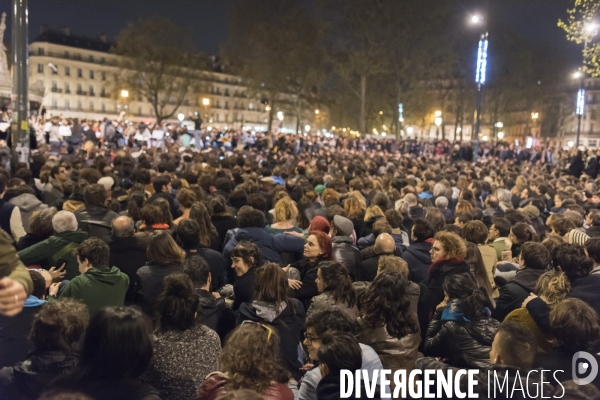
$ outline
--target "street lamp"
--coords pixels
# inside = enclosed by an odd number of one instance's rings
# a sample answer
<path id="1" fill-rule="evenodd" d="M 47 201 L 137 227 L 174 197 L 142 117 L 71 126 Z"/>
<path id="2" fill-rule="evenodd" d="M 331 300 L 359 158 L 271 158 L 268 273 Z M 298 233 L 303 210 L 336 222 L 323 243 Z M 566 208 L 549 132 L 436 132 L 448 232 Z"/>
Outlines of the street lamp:
<path id="1" fill-rule="evenodd" d="M 443 121 L 441 115 L 441 111 L 437 111 L 435 115 L 436 115 L 434 122 L 437 127 L 436 132 L 436 139 L 439 139 L 440 126 L 441 126 Z M 439 112 L 439 116 L 438 114 Z"/>
<path id="2" fill-rule="evenodd" d="M 179 113 L 177 117 L 180 122 L 182 122 L 183 121 L 185 117 L 183 113 Z"/>
<path id="3" fill-rule="evenodd" d="M 503 131 L 499 131 L 497 135 L 498 139 L 503 139 L 505 134 L 504 133 Z"/>
<path id="4" fill-rule="evenodd" d="M 204 106 L 208 106 L 210 104 L 210 100 L 208 98 L 204 98 L 202 99 L 202 103 Z"/>
<path id="5" fill-rule="evenodd" d="M 597 34 L 598 30 L 598 24 L 594 22 L 589 22 L 584 24 L 583 28 L 584 40 L 583 63 L 582 67 L 574 76 L 575 78 L 580 80 L 579 90 L 577 96 L 576 113 L 578 117 L 578 123 L 575 147 L 579 148 L 581 129 L 581 123 L 585 107 L 585 88 L 584 88 L 586 73 L 585 66 L 586 68 L 586 56 L 589 39 Z"/>
<path id="6" fill-rule="evenodd" d="M 272 108 L 268 105 L 265 107 L 265 111 L 269 112 L 271 109 Z"/>
<path id="7" fill-rule="evenodd" d="M 320 112 L 320 110 L 318 109 L 317 110 L 316 108 L 315 113 L 317 116 Z"/>
<path id="8" fill-rule="evenodd" d="M 277 117 L 280 122 L 280 131 L 282 131 L 283 124 L 284 114 L 282 111 L 278 111 L 280 112 L 277 112 Z"/>
<path id="9" fill-rule="evenodd" d="M 309 132 L 311 127 L 309 126 L 311 125 L 305 125 L 304 129 L 305 129 L 306 132 Z"/>
<path id="10" fill-rule="evenodd" d="M 129 97 L 129 91 L 125 89 L 122 89 L 120 93 L 121 97 L 125 98 Z"/>

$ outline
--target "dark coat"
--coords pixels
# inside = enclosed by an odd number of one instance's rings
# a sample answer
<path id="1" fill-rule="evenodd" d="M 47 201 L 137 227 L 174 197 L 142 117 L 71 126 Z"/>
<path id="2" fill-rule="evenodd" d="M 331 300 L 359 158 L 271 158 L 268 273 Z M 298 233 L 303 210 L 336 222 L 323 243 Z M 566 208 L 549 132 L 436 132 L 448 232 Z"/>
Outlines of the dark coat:
<path id="1" fill-rule="evenodd" d="M 439 260 L 436 265 L 432 265 L 431 271 L 428 272 L 428 279 L 423 282 L 422 295 L 419 301 L 418 308 L 418 315 L 422 336 L 426 333 L 431 319 L 437 306 L 442 302 L 445 296 L 442 286 L 446 277 L 453 274 L 464 273 L 470 273 L 470 267 L 462 260 Z"/>
<path id="2" fill-rule="evenodd" d="M 300 281 L 302 282 L 302 286 L 298 290 L 289 289 L 290 296 L 300 300 L 304 306 L 304 309 L 308 309 L 311 303 L 312 298 L 319 295 L 317 285 L 315 281 L 319 267 L 320 261 L 312 263 L 307 259 L 305 258 L 301 260 L 290 265 L 290 266 L 299 270 L 300 274 Z"/>
<path id="3" fill-rule="evenodd" d="M 496 306 L 491 316 L 499 321 L 503 321 L 506 316 L 515 309 L 520 308 L 523 302 L 534 290 L 538 279 L 545 271 L 543 270 L 527 269 L 527 268 L 517 272 L 514 278 L 501 288 L 499 297 L 496 300 Z"/>
<path id="4" fill-rule="evenodd" d="M 591 226 L 591 227 L 587 229 L 586 234 L 590 236 L 591 237 L 600 237 L 600 226 Z"/>
<path id="5" fill-rule="evenodd" d="M 232 306 L 234 311 L 238 310 L 241 304 L 245 302 L 251 303 L 253 299 L 254 284 L 256 273 L 257 267 L 253 267 L 248 270 L 243 276 L 237 277 L 233 285 L 234 295 L 234 302 Z"/>
<path id="6" fill-rule="evenodd" d="M 162 198 L 168 201 L 171 213 L 173 219 L 175 219 L 181 216 L 181 212 L 175 201 L 175 200 L 171 194 L 164 192 L 160 192 L 162 193 L 155 193 L 148 199 L 147 204 L 151 204 L 155 201 L 160 198 Z"/>
<path id="7" fill-rule="evenodd" d="M 200 301 L 198 308 L 198 319 L 204 325 L 215 331 L 219 336 L 223 345 L 226 337 L 235 327 L 235 315 L 231 308 L 227 306 L 223 298 L 214 298 L 210 292 L 200 289 L 195 289 Z"/>
<path id="8" fill-rule="evenodd" d="M 134 288 L 137 277 L 137 271 L 147 263 L 146 251 L 147 247 L 147 242 L 144 238 L 139 236 L 125 237 L 116 237 L 112 236 L 107 239 L 110 251 L 109 265 L 114 266 L 118 268 L 129 277 L 130 284 L 126 296 L 126 303 L 133 303 L 135 299 L 134 293 Z"/>
<path id="9" fill-rule="evenodd" d="M 45 303 L 40 301 L 33 297 L 37 301 L 28 308 L 27 303 L 21 312 L 15 316 L 11 317 L 0 315 L 0 368 L 7 367 L 11 367 L 17 363 L 26 360 L 27 356 L 32 346 L 28 339 L 34 317 Z"/>
<path id="10" fill-rule="evenodd" d="M 69 383 L 61 379 L 55 384 L 55 388 L 68 389 L 83 393 L 91 398 L 95 400 L 159 400 L 161 399 L 157 390 L 151 386 L 136 379 L 125 379 L 111 380 L 82 381 L 74 383 Z"/>
<path id="11" fill-rule="evenodd" d="M 268 321 L 263 319 L 257 315 L 256 308 L 250 303 L 244 303 L 241 305 L 236 318 L 236 324 L 240 325 L 243 321 L 248 320 L 262 323 L 273 327 L 277 332 L 280 338 L 280 347 L 282 356 L 290 372 L 294 379 L 299 380 L 304 373 L 298 369 L 303 367 L 298 358 L 298 347 L 301 340 L 301 332 L 304 328 L 305 313 L 305 309 L 301 303 L 296 299 L 289 299 L 291 306 L 286 307 L 280 315 L 272 321 Z"/>
<path id="12" fill-rule="evenodd" d="M 183 268 L 179 265 L 159 265 L 151 261 L 139 269 L 138 268 L 135 286 L 135 301 L 137 305 L 141 306 L 142 310 L 148 315 L 153 316 L 154 310 L 158 297 L 163 289 L 163 281 L 166 276 L 175 273 L 183 273 Z"/>
<path id="13" fill-rule="evenodd" d="M 211 217 L 211 221 L 216 230 L 218 234 L 218 238 L 217 240 L 219 247 L 219 251 L 221 251 L 225 245 L 225 237 L 228 230 L 237 228 L 238 224 L 237 220 L 232 216 L 223 216 L 215 215 Z"/>
<path id="14" fill-rule="evenodd" d="M 357 281 L 363 281 L 372 282 L 375 278 L 377 274 L 379 258 L 386 255 L 395 255 L 392 253 L 383 253 L 381 254 L 377 254 L 370 258 L 363 260 L 360 265 L 356 278 Z"/>
<path id="15" fill-rule="evenodd" d="M 427 271 L 431 263 L 431 258 L 430 251 L 433 243 L 425 242 L 414 242 L 403 252 L 402 257 L 407 263 L 409 268 L 409 280 L 419 283 L 427 279 Z"/>
<path id="16" fill-rule="evenodd" d="M 227 265 L 224 258 L 220 253 L 209 248 L 199 243 L 195 248 L 185 249 L 186 253 L 186 259 L 196 255 L 205 259 L 209 267 L 212 279 L 211 287 L 211 291 L 216 291 L 226 284 L 225 278 Z"/>
<path id="17" fill-rule="evenodd" d="M 70 373 L 76 368 L 78 361 L 78 357 L 74 355 L 67 355 L 59 351 L 43 351 L 30 354 L 29 358 L 25 361 L 18 363 L 12 367 L 7 367 L 0 370 L 0 399 L 23 400 L 36 400 L 54 379 L 62 375 Z"/>
<path id="18" fill-rule="evenodd" d="M 427 331 L 424 346 L 424 352 L 425 356 L 440 357 L 447 360 L 450 365 L 460 368 L 481 368 L 489 366 L 489 354 L 494 337 L 499 325 L 498 321 L 492 318 L 485 317 L 475 321 L 466 322 L 462 321 L 441 321 L 442 311 L 436 311 Z"/>
<path id="19" fill-rule="evenodd" d="M 332 258 L 336 261 L 344 265 L 350 276 L 354 280 L 360 265 L 362 258 L 359 250 L 353 245 L 353 241 L 351 237 L 343 236 L 337 236 L 332 239 Z"/>
<path id="20" fill-rule="evenodd" d="M 84 208 L 79 210 L 74 213 L 80 229 L 88 233 L 90 237 L 96 237 L 105 240 L 110 236 L 112 227 L 111 226 L 112 220 L 118 217 L 117 213 L 105 207 L 99 206 L 85 206 Z"/>

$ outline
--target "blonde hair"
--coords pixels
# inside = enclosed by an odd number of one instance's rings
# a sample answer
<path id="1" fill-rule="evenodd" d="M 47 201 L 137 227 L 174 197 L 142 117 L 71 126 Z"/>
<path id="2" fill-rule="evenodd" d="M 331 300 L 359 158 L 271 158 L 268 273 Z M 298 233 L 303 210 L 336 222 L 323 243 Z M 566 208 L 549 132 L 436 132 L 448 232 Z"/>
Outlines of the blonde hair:
<path id="1" fill-rule="evenodd" d="M 384 213 L 383 212 L 379 206 L 369 206 L 366 211 L 364 219 L 366 221 L 376 217 L 385 217 Z"/>
<path id="2" fill-rule="evenodd" d="M 287 196 L 280 199 L 275 205 L 274 209 L 275 213 L 274 222 L 285 222 L 297 218 L 298 214 L 298 210 L 296 204 Z"/>
<path id="3" fill-rule="evenodd" d="M 471 214 L 473 208 L 472 204 L 465 200 L 459 200 L 456 206 L 455 210 L 456 214 L 461 213 Z"/>
<path id="4" fill-rule="evenodd" d="M 465 241 L 461 237 L 456 234 L 449 232 L 442 231 L 437 233 L 435 237 L 435 240 L 441 243 L 446 254 L 446 258 L 458 258 L 463 259 L 466 257 L 467 249 Z"/>
<path id="5" fill-rule="evenodd" d="M 349 196 L 344 203 L 344 210 L 346 211 L 348 219 L 354 219 L 362 217 L 366 207 L 363 207 L 360 201 L 357 197 L 353 196 Z"/>
<path id="6" fill-rule="evenodd" d="M 570 283 L 564 272 L 552 271 L 547 271 L 539 277 L 535 287 L 535 293 L 549 305 L 553 305 L 565 299 L 571 289 Z"/>

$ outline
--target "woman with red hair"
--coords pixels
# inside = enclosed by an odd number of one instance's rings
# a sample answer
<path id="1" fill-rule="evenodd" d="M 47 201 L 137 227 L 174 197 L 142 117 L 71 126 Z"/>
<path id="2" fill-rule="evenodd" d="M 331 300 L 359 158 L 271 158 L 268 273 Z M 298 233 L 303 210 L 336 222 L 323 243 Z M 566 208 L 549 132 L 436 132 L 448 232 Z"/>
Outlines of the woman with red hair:
<path id="1" fill-rule="evenodd" d="M 291 295 L 301 301 L 305 307 L 306 310 L 310 304 L 313 297 L 318 295 L 319 293 L 315 280 L 317 277 L 318 270 L 321 262 L 332 260 L 332 245 L 331 238 L 325 233 L 321 231 L 311 231 L 306 241 L 304 248 L 304 259 L 291 264 L 285 268 L 286 272 L 290 267 L 295 268 L 300 272 L 300 280 L 288 279 L 289 285 L 291 289 Z"/>

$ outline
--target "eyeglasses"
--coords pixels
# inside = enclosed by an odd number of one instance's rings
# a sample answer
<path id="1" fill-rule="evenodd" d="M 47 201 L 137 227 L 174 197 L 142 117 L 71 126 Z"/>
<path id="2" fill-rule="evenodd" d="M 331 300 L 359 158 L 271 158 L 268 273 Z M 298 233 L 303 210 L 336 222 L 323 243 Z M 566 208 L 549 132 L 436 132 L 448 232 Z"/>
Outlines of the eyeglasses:
<path id="1" fill-rule="evenodd" d="M 269 326 L 253 321 L 252 321 L 247 320 L 242 322 L 241 326 L 248 325 L 258 326 L 264 329 L 268 332 L 267 341 L 267 343 L 270 339 L 272 335 L 273 331 Z"/>
<path id="2" fill-rule="evenodd" d="M 307 333 L 304 333 L 304 339 L 309 342 L 311 343 L 315 341 L 317 341 L 320 339 L 317 336 L 311 335 Z"/>

